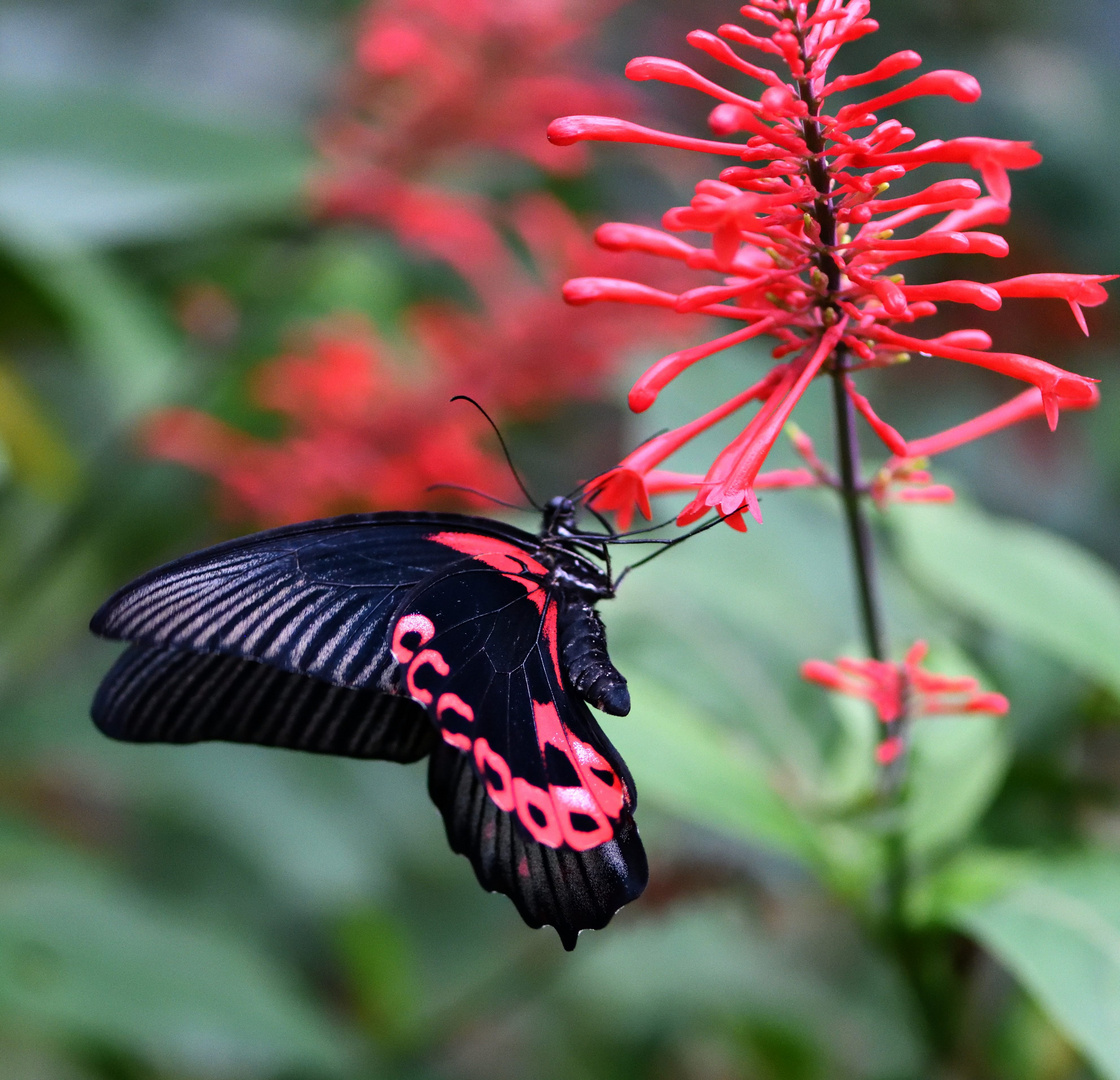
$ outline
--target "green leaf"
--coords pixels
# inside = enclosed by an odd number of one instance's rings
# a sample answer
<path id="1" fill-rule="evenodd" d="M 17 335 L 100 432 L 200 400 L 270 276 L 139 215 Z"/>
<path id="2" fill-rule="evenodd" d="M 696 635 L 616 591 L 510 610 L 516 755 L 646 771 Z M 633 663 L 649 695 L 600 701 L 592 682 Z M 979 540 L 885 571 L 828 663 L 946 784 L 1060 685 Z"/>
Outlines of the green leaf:
<path id="1" fill-rule="evenodd" d="M 238 126 L 223 120 L 195 116 L 86 87 L 46 93 L 0 84 L 0 229 L 37 248 L 116 244 L 182 236 L 205 225 L 270 218 L 297 205 L 313 160 L 310 149 L 299 135 Z"/>
<path id="2" fill-rule="evenodd" d="M 656 918 L 615 923 L 608 932 L 583 941 L 559 978 L 558 993 L 569 1010 L 616 1040 L 626 1036 L 640 1043 L 713 1030 L 721 1019 L 742 1031 L 743 1024 L 778 1032 L 799 1047 L 815 1068 L 766 1075 L 890 1078 L 920 1075 L 921 1051 L 905 1006 L 905 995 L 889 968 L 837 923 L 823 927 L 815 940 L 792 920 L 767 926 L 728 905 L 708 903 L 670 910 Z"/>
<path id="3" fill-rule="evenodd" d="M 423 1033 L 421 1010 L 422 1002 L 415 952 L 405 927 L 388 913 L 376 908 L 367 907 L 351 913 L 341 920 L 336 932 L 337 946 L 348 972 L 364 1023 L 379 1039 L 402 1048 L 416 1041 Z"/>
<path id="4" fill-rule="evenodd" d="M 1105 1078 L 1120 1080 L 1120 857 L 1099 855 L 1039 867 L 995 899 L 958 907 L 954 917 L 958 926 L 974 935 L 1012 971 Z"/>
<path id="5" fill-rule="evenodd" d="M 910 745 L 911 763 L 905 808 L 905 819 L 909 850 L 920 855 L 929 854 L 966 836 L 987 807 L 998 790 L 1010 758 L 1010 743 L 1006 721 L 990 716 L 933 716 L 919 719 L 913 725 Z"/>
<path id="6" fill-rule="evenodd" d="M 32 391 L 9 365 L 0 360 L 0 437 L 13 478 L 41 497 L 54 501 L 63 501 L 73 494 L 79 475 L 79 465 L 52 421 L 47 417 Z"/>
<path id="7" fill-rule="evenodd" d="M 1024 523 L 995 518 L 963 502 L 946 507 L 896 506 L 890 514 L 902 559 L 910 573 L 933 594 L 974 617 L 1014 633 L 1120 694 L 1120 577 L 1102 560 L 1054 534 Z"/>
<path id="8" fill-rule="evenodd" d="M 310 1006 L 266 956 L 235 934 L 176 915 L 122 885 L 62 861 L 18 870 L 9 867 L 0 879 L 0 1023 L 55 1038 L 94 1040 L 130 1050 L 156 1063 L 230 1077 L 297 1067 L 331 1073 L 344 1067 L 347 1055 L 338 1032 Z"/>
<path id="9" fill-rule="evenodd" d="M 760 844 L 800 859 L 814 860 L 817 848 L 811 828 L 776 791 L 780 777 L 742 738 L 738 739 L 685 704 L 670 691 L 641 674 L 630 681 L 634 717 L 609 720 L 609 735 L 639 781 L 641 797 L 657 804 L 680 818 L 711 828 L 740 841 Z"/>
<path id="10" fill-rule="evenodd" d="M 910 763 L 904 814 L 908 849 L 918 856 L 930 854 L 965 837 L 995 797 L 1010 761 L 1011 745 L 1009 722 L 1004 718 L 982 715 L 935 715 L 917 719 L 911 728 Z M 924 665 L 930 670 L 944 675 L 980 677 L 966 656 L 949 642 L 935 642 Z"/>
<path id="11" fill-rule="evenodd" d="M 33 249 L 8 236 L 8 246 L 39 285 L 56 301 L 103 391 L 112 424 L 123 425 L 182 391 L 184 379 L 183 349 L 174 331 L 148 296 L 104 256 L 76 247 L 57 247 L 47 250 Z"/>
<path id="12" fill-rule="evenodd" d="M 919 878 L 913 883 L 907 902 L 908 918 L 915 924 L 954 925 L 962 909 L 981 905 L 1001 896 L 1014 886 L 1029 878 L 1037 868 L 1033 853 L 974 847 L 962 850 L 934 871 Z"/>

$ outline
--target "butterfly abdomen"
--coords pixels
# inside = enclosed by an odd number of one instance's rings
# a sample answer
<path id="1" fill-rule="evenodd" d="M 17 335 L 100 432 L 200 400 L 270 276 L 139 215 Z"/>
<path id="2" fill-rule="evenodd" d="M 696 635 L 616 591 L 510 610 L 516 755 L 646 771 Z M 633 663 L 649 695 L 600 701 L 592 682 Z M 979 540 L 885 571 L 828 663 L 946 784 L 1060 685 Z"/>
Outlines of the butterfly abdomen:
<path id="1" fill-rule="evenodd" d="M 584 700 L 596 708 L 611 715 L 623 716 L 629 714 L 631 703 L 626 680 L 613 665 L 608 655 L 605 628 L 596 610 L 580 597 L 569 601 L 563 609 L 560 630 L 560 643 L 563 662 L 572 685 Z"/>

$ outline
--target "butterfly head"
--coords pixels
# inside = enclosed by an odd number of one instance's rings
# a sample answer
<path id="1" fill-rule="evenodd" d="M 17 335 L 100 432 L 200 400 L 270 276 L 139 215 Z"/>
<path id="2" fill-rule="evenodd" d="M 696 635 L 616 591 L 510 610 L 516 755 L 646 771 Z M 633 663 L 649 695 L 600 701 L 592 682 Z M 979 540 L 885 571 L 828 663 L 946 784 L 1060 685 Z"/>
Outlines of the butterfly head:
<path id="1" fill-rule="evenodd" d="M 550 536 L 569 534 L 576 529 L 577 508 L 575 503 L 572 499 L 565 496 L 557 496 L 547 502 L 544 509 L 542 528 L 543 535 Z"/>

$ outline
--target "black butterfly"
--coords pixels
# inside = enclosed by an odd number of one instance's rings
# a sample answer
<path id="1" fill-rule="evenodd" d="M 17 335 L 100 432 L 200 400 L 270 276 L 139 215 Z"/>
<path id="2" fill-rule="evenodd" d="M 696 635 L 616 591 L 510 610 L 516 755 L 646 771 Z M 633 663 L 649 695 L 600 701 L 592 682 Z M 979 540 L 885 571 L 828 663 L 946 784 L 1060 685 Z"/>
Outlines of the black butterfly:
<path id="1" fill-rule="evenodd" d="M 153 570 L 117 592 L 92 618 L 94 633 L 131 643 L 100 685 L 91 711 L 104 734 L 127 741 L 187 743 L 214 739 L 409 763 L 429 755 L 428 791 L 442 813 L 451 849 L 468 856 L 483 887 L 509 895 L 529 926 L 553 925 L 570 951 L 581 929 L 604 927 L 620 907 L 640 895 L 648 880 L 647 860 L 633 818 L 637 795 L 629 772 L 587 706 L 625 716 L 631 707 L 626 681 L 608 658 L 604 627 L 593 605 L 614 595 L 607 536 L 582 532 L 571 499 L 558 497 L 547 504 L 539 537 L 487 518 L 435 513 L 374 513 L 307 522 L 229 541 Z"/>

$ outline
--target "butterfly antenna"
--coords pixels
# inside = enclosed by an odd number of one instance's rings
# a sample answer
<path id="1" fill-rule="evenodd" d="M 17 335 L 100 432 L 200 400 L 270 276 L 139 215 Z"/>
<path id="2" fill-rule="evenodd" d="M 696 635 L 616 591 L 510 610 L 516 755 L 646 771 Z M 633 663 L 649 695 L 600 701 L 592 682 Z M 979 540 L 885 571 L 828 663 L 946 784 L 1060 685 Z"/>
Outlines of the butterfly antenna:
<path id="1" fill-rule="evenodd" d="M 542 513 L 543 509 L 531 495 L 516 468 L 505 440 L 496 423 L 479 403 L 469 396 L 460 394 L 452 397 L 451 402 L 462 400 L 471 404 L 480 412 L 495 433 L 511 472 L 518 486 L 532 507 Z"/>
<path id="2" fill-rule="evenodd" d="M 455 490 L 473 494 L 508 508 L 521 511 L 522 507 L 475 488 L 463 485 L 448 483 L 437 483 L 428 486 L 425 490 L 429 492 L 436 490 Z"/>
<path id="3" fill-rule="evenodd" d="M 656 551 L 625 568 L 614 583 L 615 588 L 630 571 L 651 561 L 677 545 L 727 520 L 730 515 L 721 514 L 711 520 L 700 525 L 683 535 L 668 541 Z"/>

